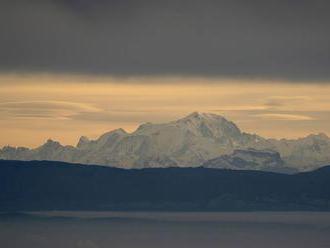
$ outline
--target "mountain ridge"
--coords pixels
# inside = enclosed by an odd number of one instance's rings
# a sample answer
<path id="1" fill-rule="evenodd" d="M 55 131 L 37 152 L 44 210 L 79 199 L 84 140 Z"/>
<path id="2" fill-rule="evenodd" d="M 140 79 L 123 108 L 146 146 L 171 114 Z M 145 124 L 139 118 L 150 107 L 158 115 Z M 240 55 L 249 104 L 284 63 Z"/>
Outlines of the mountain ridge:
<path id="1" fill-rule="evenodd" d="M 124 169 L 101 166 L 74 164 L 52 161 L 10 161 L 0 160 L 0 211 L 33 211 L 56 210 L 80 210 L 121 211 L 125 210 L 144 211 L 156 210 L 163 211 L 252 211 L 260 210 L 283 211 L 330 211 L 330 166 L 324 167 L 314 171 L 299 173 L 291 175 L 259 171 L 200 168 L 162 168 Z"/>
<path id="2" fill-rule="evenodd" d="M 150 123 L 141 124 L 132 134 L 120 128 L 105 133 L 95 140 L 91 140 L 84 136 L 80 138 L 76 146 L 64 146 L 57 142 L 50 139 L 44 144 L 34 149 L 6 147 L 0 150 L 0 159 L 29 160 L 50 160 L 89 164 L 96 164 L 127 168 L 163 167 L 176 166 L 182 167 L 193 166 L 199 166 L 210 160 L 226 155 L 231 155 L 237 150 L 266 150 L 278 152 L 286 167 L 303 171 L 314 169 L 330 162 L 330 138 L 324 134 L 312 134 L 305 137 L 293 140 L 285 139 L 269 139 L 253 134 L 242 132 L 236 124 L 217 114 L 193 112 L 183 118 L 165 123 L 154 124 Z"/>

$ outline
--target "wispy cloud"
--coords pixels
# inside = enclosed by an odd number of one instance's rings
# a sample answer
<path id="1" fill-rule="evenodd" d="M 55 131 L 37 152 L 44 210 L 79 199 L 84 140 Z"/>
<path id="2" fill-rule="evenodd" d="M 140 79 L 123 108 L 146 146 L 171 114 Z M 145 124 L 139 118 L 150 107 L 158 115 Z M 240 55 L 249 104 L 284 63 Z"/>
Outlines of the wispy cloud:
<path id="1" fill-rule="evenodd" d="M 266 106 L 273 109 L 285 107 L 299 104 L 309 102 L 313 100 L 312 97 L 308 96 L 272 96 L 267 99 L 265 105 Z"/>
<path id="2" fill-rule="evenodd" d="M 290 114 L 272 113 L 267 113 L 263 114 L 258 114 L 254 116 L 262 118 L 265 119 L 278 120 L 295 121 L 302 121 L 311 120 L 315 120 L 315 118 L 305 115 L 298 115 Z"/>
<path id="3" fill-rule="evenodd" d="M 236 82 L 223 80 L 219 83 L 204 79 L 193 81 L 181 78 L 169 80 L 165 78 L 141 79 L 136 78 L 128 80 L 121 78 L 118 84 L 115 78 L 103 78 L 100 82 L 99 77 L 92 78 L 76 77 L 56 77 L 52 75 L 38 76 L 14 76 L 6 78 L 0 76 L 0 125 L 1 135 L 0 146 L 9 144 L 13 145 L 36 146 L 49 137 L 60 141 L 64 144 L 75 144 L 81 135 L 96 137 L 105 132 L 120 127 L 130 132 L 135 130 L 142 122 L 162 123 L 178 119 L 193 111 L 217 113 L 234 122 L 245 132 L 254 132 L 263 136 L 280 138 L 284 137 L 291 138 L 299 137 L 312 133 L 325 132 L 329 134 L 330 108 L 329 96 L 330 92 L 330 85 L 310 85 L 306 84 L 296 85 L 288 83 L 276 85 L 256 82 L 252 83 Z"/>
<path id="4" fill-rule="evenodd" d="M 234 105 L 230 106 L 223 106 L 217 109 L 211 111 L 219 112 L 224 111 L 254 111 L 267 110 L 269 107 L 265 105 Z"/>
<path id="5" fill-rule="evenodd" d="M 82 103 L 61 101 L 20 101 L 14 102 L 4 102 L 0 103 L 0 111 L 2 118 L 42 118 L 61 119 L 65 119 L 74 114 L 89 112 L 97 112 L 101 110 L 91 105 Z"/>

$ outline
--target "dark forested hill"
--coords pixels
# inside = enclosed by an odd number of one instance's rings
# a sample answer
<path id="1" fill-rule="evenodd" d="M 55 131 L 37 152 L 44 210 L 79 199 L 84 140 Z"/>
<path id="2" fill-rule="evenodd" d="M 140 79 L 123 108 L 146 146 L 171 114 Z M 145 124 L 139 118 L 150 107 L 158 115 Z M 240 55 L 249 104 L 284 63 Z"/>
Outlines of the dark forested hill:
<path id="1" fill-rule="evenodd" d="M 324 167 L 316 171 L 291 175 L 280 174 L 257 171 L 244 171 L 198 168 L 166 168 L 131 170 L 127 170 L 98 166 L 69 164 L 60 162 L 38 161 L 10 161 L 0 160 L 0 211 L 37 210 L 173 210 L 198 210 L 204 211 L 223 210 L 227 211 L 252 210 L 330 210 L 330 167 Z"/>

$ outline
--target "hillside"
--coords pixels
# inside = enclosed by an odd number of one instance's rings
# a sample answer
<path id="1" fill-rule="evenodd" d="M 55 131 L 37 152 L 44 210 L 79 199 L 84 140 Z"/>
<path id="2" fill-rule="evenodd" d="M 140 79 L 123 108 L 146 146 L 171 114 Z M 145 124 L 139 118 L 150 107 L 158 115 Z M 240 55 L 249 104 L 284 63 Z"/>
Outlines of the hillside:
<path id="1" fill-rule="evenodd" d="M 330 210 L 330 167 L 324 167 L 315 171 L 290 175 L 259 171 L 227 170 L 200 168 L 161 168 L 130 170 L 98 166 L 69 164 L 60 162 L 38 161 L 25 162 L 21 161 L 10 161 L 0 160 L 0 211 L 37 210 L 162 210 L 166 211 L 179 210 L 213 211 L 218 210 L 244 211 L 251 210 Z"/>

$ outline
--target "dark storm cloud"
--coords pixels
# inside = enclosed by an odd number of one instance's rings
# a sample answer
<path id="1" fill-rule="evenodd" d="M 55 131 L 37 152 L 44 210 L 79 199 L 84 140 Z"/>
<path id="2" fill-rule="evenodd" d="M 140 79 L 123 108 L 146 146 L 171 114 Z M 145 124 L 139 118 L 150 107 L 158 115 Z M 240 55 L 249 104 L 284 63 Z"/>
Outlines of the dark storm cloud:
<path id="1" fill-rule="evenodd" d="M 43 0 L 37 1 L 15 0 L 0 0 L 0 70 L 4 72 L 19 71 L 34 71 L 121 75 L 170 75 L 231 76 L 281 78 L 297 80 L 330 80 L 330 75 L 330 2 L 326 0 L 250 0 L 175 0 L 162 1 L 104 0 Z"/>

